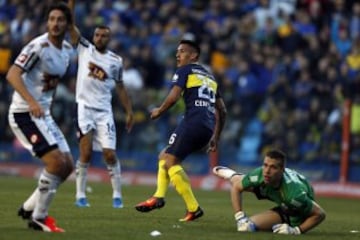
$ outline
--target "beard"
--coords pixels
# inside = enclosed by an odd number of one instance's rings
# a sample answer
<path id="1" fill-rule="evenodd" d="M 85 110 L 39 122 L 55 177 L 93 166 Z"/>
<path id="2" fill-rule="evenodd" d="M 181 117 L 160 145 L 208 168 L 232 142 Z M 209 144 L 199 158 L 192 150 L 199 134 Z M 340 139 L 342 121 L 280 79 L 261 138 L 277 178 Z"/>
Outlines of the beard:
<path id="1" fill-rule="evenodd" d="M 97 51 L 102 52 L 106 51 L 107 46 L 105 45 L 103 45 L 95 44 L 95 47 Z"/>

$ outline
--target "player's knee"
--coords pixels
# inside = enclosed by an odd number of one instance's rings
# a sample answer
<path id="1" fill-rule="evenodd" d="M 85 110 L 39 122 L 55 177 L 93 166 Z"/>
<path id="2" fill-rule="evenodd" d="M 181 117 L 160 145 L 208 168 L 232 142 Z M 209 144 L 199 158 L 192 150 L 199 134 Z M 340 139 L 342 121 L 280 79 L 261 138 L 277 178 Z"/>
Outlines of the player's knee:
<path id="1" fill-rule="evenodd" d="M 166 171 L 167 169 L 167 171 L 173 166 L 175 165 L 171 162 L 165 162 L 164 167 Z"/>
<path id="2" fill-rule="evenodd" d="M 166 154 L 164 167 L 167 171 L 168 170 L 172 167 L 176 165 L 180 165 L 181 163 L 175 156 L 168 154 Z"/>
<path id="3" fill-rule="evenodd" d="M 58 150 L 52 152 L 48 155 L 47 155 L 45 159 L 46 163 L 46 168 L 49 172 L 54 174 L 62 178 L 63 179 L 67 178 L 68 175 L 70 175 L 73 169 L 73 164 L 71 160 L 63 153 Z"/>
<path id="4" fill-rule="evenodd" d="M 64 178 L 66 179 L 74 170 L 74 165 L 72 157 L 70 154 L 66 154 L 65 157 L 66 161 L 66 165 L 64 171 Z"/>
<path id="5" fill-rule="evenodd" d="M 108 149 L 103 151 L 103 156 L 106 163 L 111 165 L 115 164 L 117 160 L 116 156 L 115 151 Z"/>
<path id="6" fill-rule="evenodd" d="M 160 159 L 165 159 L 166 155 L 165 150 L 164 148 L 159 154 L 158 157 Z"/>
<path id="7" fill-rule="evenodd" d="M 56 152 L 58 153 L 53 154 L 53 160 L 49 162 L 49 165 L 53 168 L 59 170 L 63 169 L 66 165 L 66 159 L 64 155 L 60 152 Z"/>

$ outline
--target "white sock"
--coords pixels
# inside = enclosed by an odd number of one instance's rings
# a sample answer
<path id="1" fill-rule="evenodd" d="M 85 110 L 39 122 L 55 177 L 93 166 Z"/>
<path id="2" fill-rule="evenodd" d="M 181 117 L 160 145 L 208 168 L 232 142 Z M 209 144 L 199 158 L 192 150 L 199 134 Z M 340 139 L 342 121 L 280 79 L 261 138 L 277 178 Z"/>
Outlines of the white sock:
<path id="1" fill-rule="evenodd" d="M 112 186 L 113 190 L 113 198 L 120 198 L 122 197 L 121 190 L 121 170 L 119 161 L 118 161 L 113 165 L 107 165 L 107 167 L 111 181 Z"/>
<path id="2" fill-rule="evenodd" d="M 37 199 L 38 199 L 39 195 L 39 193 L 38 188 L 36 188 L 29 198 L 24 202 L 23 206 L 24 210 L 29 211 L 33 211 L 35 207 Z"/>
<path id="3" fill-rule="evenodd" d="M 38 195 L 39 195 L 37 199 L 32 217 L 36 219 L 44 219 L 48 214 L 48 209 L 57 189 L 62 181 L 61 182 L 61 178 L 55 175 L 49 173 L 45 170 L 43 170 L 39 178 L 38 185 Z"/>
<path id="4" fill-rule="evenodd" d="M 87 171 L 89 164 L 87 163 L 82 163 L 78 160 L 76 164 L 76 199 L 82 198 L 86 198 L 86 193 L 87 175 Z"/>

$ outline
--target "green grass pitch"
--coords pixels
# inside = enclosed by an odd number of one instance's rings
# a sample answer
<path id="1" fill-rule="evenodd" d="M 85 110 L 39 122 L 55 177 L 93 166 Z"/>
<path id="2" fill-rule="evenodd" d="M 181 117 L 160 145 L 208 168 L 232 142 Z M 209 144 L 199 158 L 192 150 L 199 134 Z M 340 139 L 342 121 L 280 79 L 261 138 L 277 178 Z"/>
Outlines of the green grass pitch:
<path id="1" fill-rule="evenodd" d="M 22 202 L 31 192 L 36 184 L 36 179 L 28 179 L 17 177 L 0 177 L 0 202 L 1 206 L 0 215 L 0 240 L 16 240 L 21 239 L 30 240 L 53 239 L 92 240 L 115 239 L 144 240 L 148 239 L 191 240 L 248 239 L 252 240 L 293 239 L 337 240 L 360 239 L 360 232 L 355 233 L 350 231 L 355 230 L 360 231 L 360 200 L 325 198 L 319 198 L 318 201 L 327 212 L 327 219 L 321 225 L 304 235 L 300 236 L 287 236 L 268 233 L 238 233 L 236 230 L 228 192 L 224 191 L 203 191 L 197 189 L 193 190 L 206 214 L 197 221 L 185 223 L 177 222 L 185 213 L 184 204 L 173 188 L 169 188 L 165 208 L 147 213 L 139 213 L 134 209 L 134 205 L 150 196 L 155 188 L 151 186 L 124 186 L 123 191 L 125 208 L 121 209 L 113 209 L 111 203 L 111 189 L 109 183 L 88 183 L 94 191 L 87 196 L 92 207 L 84 209 L 74 207 L 75 184 L 72 180 L 65 182 L 58 191 L 50 209 L 49 215 L 56 217 L 59 226 L 65 229 L 67 233 L 46 233 L 34 231 L 27 229 L 26 222 L 16 216 L 18 208 Z M 250 193 L 244 195 L 246 213 L 250 214 L 267 209 L 273 206 L 269 201 L 257 201 Z M 156 237 L 150 236 L 150 231 L 157 230 L 162 234 Z"/>

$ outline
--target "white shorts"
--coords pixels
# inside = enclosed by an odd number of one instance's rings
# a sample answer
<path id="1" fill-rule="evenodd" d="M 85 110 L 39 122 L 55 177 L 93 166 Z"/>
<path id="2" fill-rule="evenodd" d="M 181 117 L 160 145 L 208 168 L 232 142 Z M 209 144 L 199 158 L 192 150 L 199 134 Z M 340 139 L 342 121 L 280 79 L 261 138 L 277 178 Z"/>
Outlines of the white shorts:
<path id="1" fill-rule="evenodd" d="M 43 118 L 36 118 L 32 116 L 29 112 L 15 113 L 10 111 L 8 116 L 9 124 L 14 134 L 25 148 L 29 150 L 33 155 L 41 158 L 45 154 L 50 151 L 57 148 L 62 152 L 70 152 L 70 149 L 66 140 L 63 134 L 55 122 L 50 114 L 46 114 Z"/>
<path id="2" fill-rule="evenodd" d="M 88 107 L 82 104 L 78 104 L 77 109 L 77 121 L 79 132 L 78 137 L 80 138 L 84 135 L 93 130 L 93 150 L 98 151 L 102 151 L 104 148 L 116 150 L 116 128 L 114 120 L 112 110 L 101 110 Z"/>

